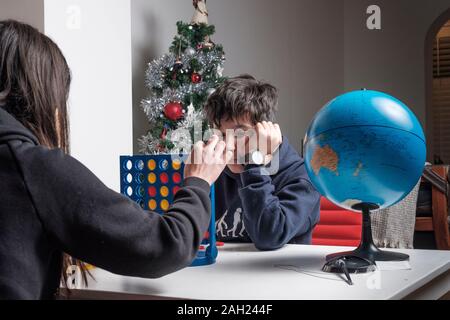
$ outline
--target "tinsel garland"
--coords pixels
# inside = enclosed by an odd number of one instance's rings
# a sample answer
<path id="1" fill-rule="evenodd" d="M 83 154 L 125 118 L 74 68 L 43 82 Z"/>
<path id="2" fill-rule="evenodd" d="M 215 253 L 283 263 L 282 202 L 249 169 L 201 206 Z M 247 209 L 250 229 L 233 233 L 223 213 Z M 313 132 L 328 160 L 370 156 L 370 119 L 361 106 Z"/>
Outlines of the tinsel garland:
<path id="1" fill-rule="evenodd" d="M 191 26 L 178 21 L 179 35 L 175 39 L 169 53 L 164 55 L 148 64 L 145 84 L 150 90 L 149 96 L 141 102 L 141 106 L 149 121 L 150 129 L 148 133 L 139 140 L 140 152 L 144 154 L 173 153 L 187 152 L 196 138 L 193 134 L 194 125 L 201 128 L 204 122 L 203 105 L 209 95 L 218 85 L 224 81 L 223 74 L 224 53 L 222 47 L 209 42 L 205 43 L 192 41 L 200 34 L 210 36 L 214 31 L 214 27 L 206 25 L 199 25 Z M 164 112 L 165 107 L 172 102 L 179 102 L 183 104 L 184 116 L 178 121 L 173 121 L 165 117 Z M 177 38 L 196 47 L 194 48 L 189 46 L 180 48 L 178 54 L 176 48 Z M 190 80 L 193 73 L 201 75 L 201 82 L 195 83 Z M 190 133 L 191 137 L 181 137 L 181 132 Z"/>

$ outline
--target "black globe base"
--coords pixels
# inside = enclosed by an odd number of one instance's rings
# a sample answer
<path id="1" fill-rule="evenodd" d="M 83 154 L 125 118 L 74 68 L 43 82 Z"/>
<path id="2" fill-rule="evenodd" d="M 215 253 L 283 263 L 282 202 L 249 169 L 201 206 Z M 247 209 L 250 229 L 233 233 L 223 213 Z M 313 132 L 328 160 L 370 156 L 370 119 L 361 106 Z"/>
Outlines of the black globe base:
<path id="1" fill-rule="evenodd" d="M 331 254 L 326 257 L 327 263 L 322 270 L 335 273 L 333 266 L 333 261 L 341 260 L 345 262 L 349 273 L 360 273 L 373 271 L 373 268 L 369 267 L 370 264 L 374 265 L 376 261 L 404 261 L 409 260 L 409 256 L 405 254 L 380 250 L 373 242 L 371 225 L 370 212 L 371 210 L 375 210 L 379 208 L 377 205 L 369 203 L 363 203 L 352 206 L 353 209 L 362 211 L 362 230 L 361 241 L 359 245 L 355 250 L 351 251 Z"/>

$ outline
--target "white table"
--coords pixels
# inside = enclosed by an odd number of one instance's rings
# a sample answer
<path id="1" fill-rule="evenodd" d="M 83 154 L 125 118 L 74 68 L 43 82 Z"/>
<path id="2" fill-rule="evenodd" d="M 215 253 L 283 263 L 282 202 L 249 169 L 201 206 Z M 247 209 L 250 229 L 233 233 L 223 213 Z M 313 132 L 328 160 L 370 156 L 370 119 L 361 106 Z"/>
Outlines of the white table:
<path id="1" fill-rule="evenodd" d="M 202 267 L 190 267 L 159 279 L 147 279 L 119 276 L 96 268 L 92 273 L 97 281 L 90 280 L 89 286 L 80 292 L 115 293 L 115 297 L 125 298 L 129 297 L 148 298 L 166 298 L 235 300 L 320 299 L 438 299 L 450 291 L 450 251 L 408 250 L 396 250 L 410 255 L 411 270 L 379 271 L 367 274 L 352 275 L 353 286 L 348 285 L 339 275 L 321 272 L 327 254 L 346 250 L 350 248 L 320 246 L 288 245 L 277 251 L 263 252 L 258 251 L 250 244 L 227 244 L 220 249 L 216 264 Z"/>

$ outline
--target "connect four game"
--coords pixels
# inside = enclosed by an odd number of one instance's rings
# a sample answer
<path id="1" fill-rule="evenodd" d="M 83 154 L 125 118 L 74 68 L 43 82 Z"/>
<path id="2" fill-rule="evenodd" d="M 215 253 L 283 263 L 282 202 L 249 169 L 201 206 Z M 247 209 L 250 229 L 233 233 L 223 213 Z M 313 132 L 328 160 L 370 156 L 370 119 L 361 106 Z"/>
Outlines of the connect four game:
<path id="1" fill-rule="evenodd" d="M 121 193 L 130 198 L 137 203 L 144 209 L 154 211 L 163 214 L 167 212 L 173 200 L 175 195 L 182 186 L 183 180 L 184 165 L 182 156 L 166 155 L 144 155 L 140 156 L 120 156 L 121 186 Z M 217 250 L 215 235 L 215 210 L 214 187 L 212 185 L 211 196 L 211 221 L 208 230 L 205 235 L 196 258 L 191 265 L 196 266 L 207 265 L 215 263 L 218 251 Z"/>

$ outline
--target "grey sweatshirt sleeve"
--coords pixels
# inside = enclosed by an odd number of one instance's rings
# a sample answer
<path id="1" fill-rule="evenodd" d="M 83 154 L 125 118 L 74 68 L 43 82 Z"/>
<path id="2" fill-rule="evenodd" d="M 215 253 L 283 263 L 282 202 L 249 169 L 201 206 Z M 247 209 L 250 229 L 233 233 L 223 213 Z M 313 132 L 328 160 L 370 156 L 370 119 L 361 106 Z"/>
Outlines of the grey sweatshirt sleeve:
<path id="1" fill-rule="evenodd" d="M 207 182 L 198 178 L 187 178 L 182 189 L 176 194 L 173 205 L 165 215 L 143 210 L 140 206 L 124 196 L 109 189 L 90 171 L 78 161 L 59 150 L 49 150 L 43 147 L 23 144 L 16 146 L 14 152 L 22 172 L 25 184 L 44 228 L 59 249 L 81 260 L 118 274 L 151 278 L 160 277 L 188 266 L 194 258 L 210 219 L 210 201 L 209 196 L 210 188 Z"/>

